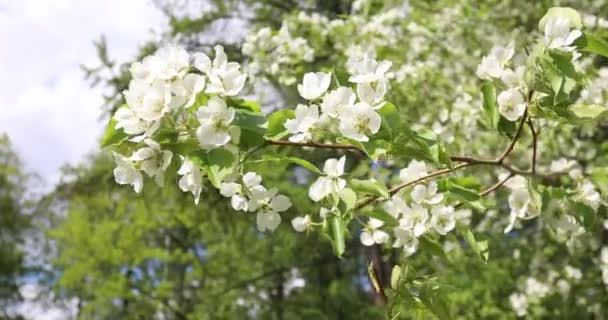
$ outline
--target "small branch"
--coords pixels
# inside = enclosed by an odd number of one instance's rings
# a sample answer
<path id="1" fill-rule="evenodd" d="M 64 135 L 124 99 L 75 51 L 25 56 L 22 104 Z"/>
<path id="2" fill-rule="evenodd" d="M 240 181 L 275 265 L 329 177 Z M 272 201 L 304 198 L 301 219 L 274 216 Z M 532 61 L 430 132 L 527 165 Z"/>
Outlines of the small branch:
<path id="1" fill-rule="evenodd" d="M 511 142 L 505 151 L 498 157 L 497 162 L 500 164 L 502 164 L 506 157 L 511 153 L 521 134 L 524 125 L 527 119 L 527 108 L 526 108 L 522 117 L 522 119 L 516 132 L 516 133 Z"/>
<path id="2" fill-rule="evenodd" d="M 360 148 L 354 145 L 340 144 L 327 144 L 312 142 L 294 142 L 286 140 L 266 140 L 267 143 L 273 145 L 291 146 L 304 147 L 321 148 L 325 149 L 348 150 L 363 152 Z"/>
<path id="3" fill-rule="evenodd" d="M 447 168 L 438 170 L 430 173 L 422 177 L 415 180 L 400 184 L 392 188 L 388 192 L 390 196 L 394 195 L 402 189 L 426 180 L 433 177 L 438 176 L 449 173 L 468 166 L 475 165 L 472 163 L 463 163 L 458 165 L 457 165 L 452 168 Z M 363 200 L 362 202 L 355 206 L 354 210 L 358 210 L 366 206 L 380 198 L 378 197 L 369 197 Z"/>
<path id="4" fill-rule="evenodd" d="M 512 178 L 515 174 L 512 173 L 507 176 L 507 177 L 481 192 L 478 196 L 482 197 L 491 193 L 495 191 L 504 185 L 508 180 Z"/>
<path id="5" fill-rule="evenodd" d="M 529 118 L 527 122 L 531 131 L 531 132 L 533 139 L 532 145 L 533 149 L 531 163 L 531 168 L 530 170 L 533 175 L 536 171 L 536 167 L 537 149 L 537 135 L 533 124 L 532 119 Z"/>

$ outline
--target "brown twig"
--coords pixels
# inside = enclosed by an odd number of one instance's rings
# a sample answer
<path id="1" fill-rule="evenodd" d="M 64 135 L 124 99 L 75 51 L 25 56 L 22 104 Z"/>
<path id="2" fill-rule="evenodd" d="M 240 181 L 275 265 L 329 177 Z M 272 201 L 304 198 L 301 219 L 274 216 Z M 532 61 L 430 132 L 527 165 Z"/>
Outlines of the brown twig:
<path id="1" fill-rule="evenodd" d="M 523 127 L 527 119 L 527 108 L 526 108 L 523 115 L 519 126 L 514 137 L 512 138 L 511 142 L 505 151 L 500 155 L 496 161 L 500 164 L 502 164 L 506 157 L 511 153 L 520 137 Z"/>
<path id="2" fill-rule="evenodd" d="M 533 175 L 536 171 L 536 167 L 537 149 L 537 135 L 533 124 L 532 119 L 528 119 L 528 124 L 531 131 L 532 136 L 533 140 L 532 145 L 533 149 L 531 162 L 531 166 L 530 170 Z"/>
<path id="3" fill-rule="evenodd" d="M 291 146 L 304 147 L 323 148 L 328 149 L 345 150 L 349 150 L 363 152 L 363 150 L 358 147 L 354 145 L 340 144 L 328 144 L 312 142 L 294 142 L 286 140 L 266 140 L 267 143 L 273 145 Z"/>

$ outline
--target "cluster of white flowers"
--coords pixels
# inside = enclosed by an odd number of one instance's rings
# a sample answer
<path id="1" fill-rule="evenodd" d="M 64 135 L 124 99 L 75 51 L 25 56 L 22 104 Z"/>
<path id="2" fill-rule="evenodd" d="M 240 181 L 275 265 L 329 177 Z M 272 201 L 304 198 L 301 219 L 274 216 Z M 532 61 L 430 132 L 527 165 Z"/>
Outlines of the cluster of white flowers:
<path id="1" fill-rule="evenodd" d="M 159 144 L 149 139 L 144 139 L 145 146 L 135 151 L 129 158 L 115 152 L 113 154 L 117 166 L 114 170 L 115 179 L 118 184 L 125 185 L 132 185 L 136 193 L 140 193 L 143 187 L 143 178 L 142 171 L 151 178 L 153 178 L 158 185 L 162 186 L 164 182 L 164 172 L 170 164 L 173 154 L 170 150 L 161 150 Z"/>
<path id="2" fill-rule="evenodd" d="M 267 27 L 250 34 L 246 37 L 242 49 L 243 54 L 251 58 L 250 62 L 247 67 L 248 71 L 251 76 L 256 76 L 261 73 L 266 73 L 277 78 L 279 82 L 285 85 L 293 85 L 296 81 L 296 77 L 291 66 L 299 64 L 303 62 L 311 62 L 314 58 L 314 49 L 310 47 L 306 39 L 299 37 L 293 37 L 289 31 L 288 25 L 284 23 L 278 33 L 273 35 L 273 31 Z"/>
<path id="3" fill-rule="evenodd" d="M 598 74 L 596 78 L 586 87 L 581 91 L 580 97 L 576 104 L 592 104 L 601 105 L 605 102 L 608 97 L 608 67 L 603 67 L 598 70 Z"/>
<path id="4" fill-rule="evenodd" d="M 132 65 L 131 70 L 132 79 L 124 95 L 128 105 L 120 108 L 114 116 L 117 128 L 122 128 L 132 141 L 138 143 L 143 141 L 144 146 L 138 149 L 129 157 L 114 152 L 114 158 L 117 164 L 114 173 L 116 182 L 120 184 L 132 185 L 136 192 L 141 192 L 144 180 L 141 171 L 162 186 L 164 178 L 164 173 L 171 163 L 174 154 L 168 150 L 161 150 L 160 144 L 151 139 L 165 115 L 171 113 L 179 114 L 186 108 L 195 106 L 198 125 L 194 133 L 202 149 L 209 150 L 225 146 L 232 142 L 237 143 L 240 135 L 240 128 L 232 124 L 236 111 L 228 106 L 225 99 L 239 94 L 245 86 L 246 75 L 241 72 L 239 63 L 229 62 L 223 48 L 219 46 L 214 47 L 215 55 L 213 61 L 206 54 L 199 52 L 191 55 L 183 49 L 175 46 L 169 46 L 160 49 L 155 53 Z M 247 185 L 247 191 L 251 199 L 240 210 L 260 211 L 257 218 L 261 229 L 275 229 L 277 221 L 277 213 L 286 210 L 291 204 L 285 196 L 276 195 L 276 190 L 267 191 L 259 185 Z M 182 164 L 177 173 L 181 176 L 178 183 L 179 187 L 182 191 L 191 193 L 198 204 L 203 186 L 204 171 L 191 160 L 180 155 Z M 198 94 L 202 92 L 210 96 L 206 105 L 194 105 Z M 187 121 L 182 117 L 175 117 L 176 121 Z M 238 202 L 235 197 L 232 202 L 236 209 Z"/>
<path id="5" fill-rule="evenodd" d="M 253 172 L 249 172 L 240 177 L 240 181 L 235 181 L 223 182 L 220 187 L 220 193 L 225 197 L 229 197 L 232 208 L 238 211 L 253 212 L 257 212 L 257 226 L 260 231 L 272 231 L 276 229 L 281 221 L 280 213 L 289 209 L 292 204 L 289 198 L 285 195 L 279 194 L 276 188 L 268 189 L 261 184 L 262 177 Z"/>
<path id="6" fill-rule="evenodd" d="M 489 55 L 483 57 L 477 69 L 476 75 L 482 79 L 493 81 L 492 80 L 500 79 L 507 88 L 498 95 L 497 100 L 499 112 L 507 119 L 511 121 L 515 121 L 522 116 L 526 108 L 526 99 L 524 95 L 524 84 L 523 77 L 525 69 L 521 66 L 514 69 L 508 68 L 509 63 L 514 54 L 514 43 L 512 42 L 505 47 L 501 46 L 494 46 Z"/>
<path id="7" fill-rule="evenodd" d="M 420 236 L 433 231 L 441 235 L 445 235 L 456 227 L 456 210 L 452 207 L 441 204 L 444 195 L 437 192 L 437 185 L 434 181 L 427 184 L 419 183 L 414 186 L 409 195 L 411 201 L 408 206 L 405 192 L 400 192 L 394 195 L 383 204 L 384 209 L 400 223 L 393 230 L 395 239 L 393 247 L 401 247 L 408 256 L 416 252 Z M 388 232 L 379 229 L 384 226 L 384 222 L 371 217 L 360 236 L 362 244 L 368 246 L 387 242 L 390 238 Z M 414 160 L 400 172 L 400 178 L 403 183 L 411 183 L 427 175 L 427 170 L 424 162 Z"/>
<path id="8" fill-rule="evenodd" d="M 546 280 L 542 281 L 537 277 L 531 276 L 526 277 L 522 284 L 519 292 L 512 293 L 509 297 L 511 307 L 518 317 L 523 317 L 528 314 L 528 310 L 531 305 L 536 305 L 540 304 L 542 299 L 548 296 L 554 292 L 558 292 L 564 299 L 568 299 L 572 285 L 578 282 L 582 279 L 583 275 L 581 270 L 570 265 L 566 265 L 562 272 L 555 270 L 549 270 L 543 278 Z"/>
<path id="9" fill-rule="evenodd" d="M 359 63 L 349 79 L 350 82 L 356 83 L 356 92 L 350 87 L 341 86 L 328 92 L 331 82 L 331 74 L 319 72 L 305 74 L 302 83 L 298 85 L 298 91 L 301 97 L 309 101 L 309 105 L 299 104 L 295 110 L 295 118 L 286 121 L 285 127 L 290 134 L 289 140 L 296 142 L 306 142 L 312 140 L 315 129 L 332 132 L 357 141 L 368 141 L 370 136 L 378 132 L 381 126 L 381 116 L 375 111 L 383 106 L 383 100 L 387 90 L 387 81 L 385 74 L 391 64 L 387 61 L 378 62 L 371 58 L 366 58 Z"/>

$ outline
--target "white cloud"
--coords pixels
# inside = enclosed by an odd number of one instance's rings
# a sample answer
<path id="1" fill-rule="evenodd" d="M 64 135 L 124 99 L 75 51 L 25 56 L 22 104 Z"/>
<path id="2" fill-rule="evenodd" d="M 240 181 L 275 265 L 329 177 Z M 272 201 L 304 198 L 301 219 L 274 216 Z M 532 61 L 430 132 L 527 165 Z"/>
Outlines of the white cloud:
<path id="1" fill-rule="evenodd" d="M 60 167 L 67 162 L 74 164 L 83 159 L 83 155 L 95 149 L 104 124 L 99 122 L 101 99 L 100 91 L 89 88 L 79 67 L 81 63 L 94 65 L 97 61 L 92 41 L 102 34 L 106 35 L 111 57 L 121 61 L 131 58 L 136 52 L 138 45 L 150 37 L 152 29 L 161 29 L 166 23 L 165 17 L 147 0 L 55 0 L 51 1 L 25 0 L 16 1 L 0 0 L 0 42 L 3 48 L 0 52 L 0 132 L 7 132 L 30 170 L 37 172 L 51 185 L 58 181 Z"/>

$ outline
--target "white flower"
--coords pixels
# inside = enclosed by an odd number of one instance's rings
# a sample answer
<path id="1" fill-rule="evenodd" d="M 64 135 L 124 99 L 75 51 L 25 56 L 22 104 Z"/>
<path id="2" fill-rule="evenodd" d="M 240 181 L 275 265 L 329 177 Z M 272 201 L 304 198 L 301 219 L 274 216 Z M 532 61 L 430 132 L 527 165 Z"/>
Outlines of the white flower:
<path id="1" fill-rule="evenodd" d="M 514 70 L 508 69 L 504 70 L 500 78 L 507 87 L 512 88 L 519 88 L 523 87 L 525 83 L 524 80 L 525 71 L 525 67 L 519 66 Z"/>
<path id="2" fill-rule="evenodd" d="M 189 73 L 182 78 L 172 84 L 171 90 L 174 95 L 171 101 L 171 107 L 175 109 L 179 107 L 187 107 L 191 106 L 194 102 L 198 93 L 204 90 L 205 84 L 205 78 L 202 76 L 197 74 Z"/>
<path id="3" fill-rule="evenodd" d="M 325 175 L 318 178 L 311 186 L 309 190 L 309 196 L 313 201 L 317 202 L 331 194 L 336 194 L 346 187 L 346 180 L 340 178 L 344 173 L 345 158 L 344 156 L 339 159 L 326 159 L 323 170 Z"/>
<path id="4" fill-rule="evenodd" d="M 601 251 L 601 255 L 600 259 L 602 264 L 608 265 L 608 247 L 602 247 Z"/>
<path id="5" fill-rule="evenodd" d="M 132 185 L 136 193 L 140 193 L 143 187 L 143 177 L 141 173 L 135 168 L 133 162 L 129 159 L 113 151 L 113 156 L 117 165 L 117 166 L 113 171 L 115 179 L 118 184 L 125 185 Z"/>
<path id="6" fill-rule="evenodd" d="M 213 149 L 226 144 L 231 140 L 230 131 L 230 125 L 234 119 L 235 115 L 235 110 L 232 108 L 227 108 L 225 101 L 216 96 L 210 99 L 206 107 L 202 107 L 197 111 L 197 115 L 200 125 L 196 130 L 196 134 L 200 144 L 205 149 Z"/>
<path id="7" fill-rule="evenodd" d="M 262 232 L 267 231 L 274 231 L 279 225 L 281 221 L 281 216 L 276 212 L 271 210 L 269 211 L 261 211 L 257 213 L 256 219 L 258 230 Z"/>
<path id="8" fill-rule="evenodd" d="M 580 185 L 577 198 L 592 208 L 596 211 L 599 207 L 601 201 L 600 194 L 595 190 L 595 186 L 588 180 L 586 180 Z"/>
<path id="9" fill-rule="evenodd" d="M 115 128 L 123 128 L 124 132 L 129 135 L 136 135 L 141 134 L 145 132 L 151 128 L 151 122 L 142 120 L 136 113 L 132 108 L 126 107 L 122 107 L 117 110 L 113 117 L 116 121 Z"/>
<path id="10" fill-rule="evenodd" d="M 240 184 L 233 182 L 223 182 L 220 186 L 220 194 L 225 197 L 231 197 L 242 192 L 242 189 Z"/>
<path id="11" fill-rule="evenodd" d="M 360 240 L 363 245 L 367 246 L 371 246 L 375 244 L 381 244 L 385 242 L 389 239 L 389 235 L 384 231 L 379 229 L 384 225 L 384 222 L 380 220 L 374 218 L 370 218 L 366 227 L 360 234 Z"/>
<path id="12" fill-rule="evenodd" d="M 509 299 L 511 306 L 518 317 L 522 317 L 526 315 L 527 314 L 528 302 L 526 295 L 518 293 L 514 293 L 509 296 Z"/>
<path id="13" fill-rule="evenodd" d="M 261 184 L 262 178 L 260 175 L 254 172 L 247 172 L 243 177 L 242 179 L 244 184 L 246 188 L 250 189 L 259 185 Z"/>
<path id="14" fill-rule="evenodd" d="M 139 162 L 142 170 L 150 177 L 155 179 L 155 182 L 160 186 L 162 186 L 164 182 L 164 173 L 170 164 L 173 154 L 170 150 L 161 150 L 158 143 L 150 139 L 147 139 L 143 142 L 147 145 L 137 150 L 131 155 L 130 160 Z"/>
<path id="15" fill-rule="evenodd" d="M 302 84 L 298 84 L 297 88 L 299 93 L 301 97 L 307 100 L 312 100 L 317 98 L 324 94 L 330 86 L 331 78 L 331 74 L 319 72 L 315 73 L 310 72 L 304 75 Z"/>
<path id="16" fill-rule="evenodd" d="M 182 157 L 183 164 L 180 168 L 177 173 L 182 176 L 179 181 L 178 184 L 181 190 L 185 192 L 191 192 L 193 195 L 195 204 L 198 204 L 200 196 L 202 189 L 202 173 L 200 169 L 191 161 L 187 159 Z"/>
<path id="17" fill-rule="evenodd" d="M 427 175 L 427 171 L 425 163 L 422 161 L 412 160 L 407 167 L 401 170 L 399 175 L 400 179 L 403 183 L 409 183 L 423 177 Z"/>
<path id="18" fill-rule="evenodd" d="M 387 91 L 387 80 L 380 80 L 382 81 L 370 82 L 365 82 L 357 84 L 357 94 L 362 101 L 367 103 L 371 105 L 376 105 L 380 103 L 383 99 Z"/>
<path id="19" fill-rule="evenodd" d="M 561 159 L 551 161 L 550 170 L 552 172 L 565 172 L 570 170 L 574 167 L 577 166 L 577 162 L 573 160 L 569 160 L 565 158 L 559 158 Z"/>
<path id="20" fill-rule="evenodd" d="M 370 105 L 364 102 L 359 102 L 345 112 L 340 118 L 339 129 L 342 134 L 347 137 L 359 141 L 369 141 L 368 135 L 373 135 L 379 131 L 381 124 L 381 118 Z"/>
<path id="21" fill-rule="evenodd" d="M 149 55 L 144 58 L 141 62 L 136 62 L 131 65 L 130 70 L 131 75 L 134 80 L 140 80 L 147 83 L 151 83 L 155 81 L 159 78 L 165 67 L 165 62 L 157 56 L 153 55 Z"/>
<path id="22" fill-rule="evenodd" d="M 500 46 L 494 46 L 491 50 L 490 54 L 482 58 L 481 62 L 478 66 L 476 74 L 479 78 L 487 80 L 492 80 L 492 78 L 501 78 L 506 70 L 505 67 L 512 57 L 514 53 L 514 44 L 512 41 L 508 46 L 504 47 Z"/>
<path id="23" fill-rule="evenodd" d="M 305 215 L 304 217 L 297 217 L 292 220 L 291 223 L 295 231 L 299 232 L 303 232 L 307 230 L 310 226 L 311 224 L 311 220 L 309 215 Z"/>
<path id="24" fill-rule="evenodd" d="M 581 279 L 582 277 L 582 273 L 580 269 L 573 267 L 569 265 L 566 265 L 564 269 L 567 278 L 577 281 Z"/>
<path id="25" fill-rule="evenodd" d="M 416 203 L 419 204 L 425 203 L 433 205 L 437 204 L 443 200 L 443 196 L 441 193 L 437 193 L 437 184 L 435 181 L 431 181 L 427 186 L 423 184 L 419 184 L 414 187 L 411 193 L 412 200 Z"/>
<path id="26" fill-rule="evenodd" d="M 290 134 L 294 134 L 289 139 L 290 141 L 299 142 L 306 142 L 311 140 L 311 130 L 315 125 L 319 117 L 319 113 L 317 105 L 312 105 L 308 106 L 300 104 L 296 107 L 295 114 L 295 118 L 287 120 L 284 125 Z"/>
<path id="27" fill-rule="evenodd" d="M 511 88 L 500 93 L 497 98 L 499 112 L 503 116 L 510 121 L 515 121 L 522 116 L 525 111 L 526 107 L 526 103 L 525 98 L 521 92 L 516 88 Z"/>
<path id="28" fill-rule="evenodd" d="M 356 64 L 353 69 L 349 81 L 358 84 L 365 83 L 380 82 L 384 82 L 385 78 L 385 74 L 391 66 L 392 62 L 384 60 L 379 63 L 374 59 L 369 57 L 370 56 L 366 56 Z"/>
<path id="29" fill-rule="evenodd" d="M 544 41 L 548 48 L 563 51 L 572 51 L 576 48 L 572 45 L 575 40 L 579 38 L 583 33 L 579 30 L 570 30 L 570 21 L 568 18 L 559 16 L 551 16 L 546 21 L 544 29 Z"/>
<path id="30" fill-rule="evenodd" d="M 247 76 L 240 71 L 240 65 L 235 62 L 228 62 L 227 57 L 222 46 L 214 46 L 215 56 L 213 63 L 205 53 L 196 53 L 193 55 L 194 59 L 194 67 L 207 75 L 209 81 L 205 92 L 211 94 L 217 94 L 225 96 L 235 96 L 243 89 Z"/>
<path id="31" fill-rule="evenodd" d="M 522 188 L 513 189 L 511 193 L 508 198 L 508 203 L 511 210 L 510 216 L 509 225 L 505 228 L 504 233 L 510 232 L 513 228 L 518 219 L 528 219 L 533 217 L 538 214 L 538 210 L 534 205 L 527 189 L 527 187 L 520 187 Z"/>
<path id="32" fill-rule="evenodd" d="M 399 221 L 399 225 L 403 228 L 411 231 L 415 237 L 419 237 L 427 231 L 428 211 L 426 208 L 417 204 L 412 204 L 411 208 L 407 206 L 403 207 L 402 217 Z"/>
<path id="33" fill-rule="evenodd" d="M 269 211 L 277 212 L 281 212 L 285 211 L 290 208 L 292 204 L 288 197 L 282 194 L 278 194 L 278 190 L 275 188 L 268 190 L 263 186 L 259 185 L 250 189 L 250 198 L 248 204 L 248 211 L 256 211 L 259 209 L 263 209 Z"/>
<path id="34" fill-rule="evenodd" d="M 169 104 L 171 100 L 171 95 L 170 86 L 164 82 L 160 81 L 156 81 L 152 84 L 148 84 L 137 80 L 130 81 L 129 88 L 123 94 L 128 105 L 138 116 L 140 118 L 146 121 L 156 121 L 163 117 L 170 109 Z"/>
<path id="35" fill-rule="evenodd" d="M 448 206 L 438 205 L 440 206 L 434 206 L 431 211 L 432 213 L 430 224 L 440 235 L 445 235 L 449 232 L 454 229 L 456 221 L 455 222 L 454 207 Z"/>
<path id="36" fill-rule="evenodd" d="M 547 295 L 550 291 L 550 289 L 548 285 L 539 281 L 536 278 L 530 277 L 526 279 L 525 286 L 525 292 L 527 296 L 533 299 L 541 299 Z"/>
<path id="37" fill-rule="evenodd" d="M 162 70 L 159 74 L 159 77 L 164 80 L 170 80 L 176 78 L 182 77 L 188 70 L 189 66 L 189 55 L 187 51 L 183 48 L 174 45 L 170 45 L 159 49 L 155 54 L 162 62 Z"/>
<path id="38" fill-rule="evenodd" d="M 330 117 L 334 118 L 338 118 L 345 114 L 355 103 L 356 99 L 356 96 L 352 89 L 348 87 L 340 87 L 326 94 L 321 104 L 321 108 L 324 114 L 326 114 Z"/>
<path id="39" fill-rule="evenodd" d="M 395 241 L 392 247 L 403 247 L 404 252 L 406 256 L 410 256 L 417 251 L 419 241 L 416 237 L 412 232 L 412 231 L 402 227 L 395 227 L 394 230 Z"/>

